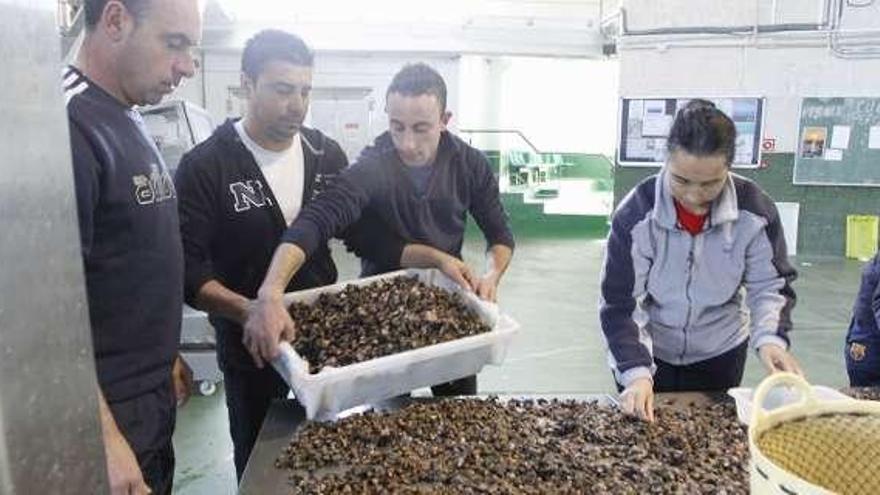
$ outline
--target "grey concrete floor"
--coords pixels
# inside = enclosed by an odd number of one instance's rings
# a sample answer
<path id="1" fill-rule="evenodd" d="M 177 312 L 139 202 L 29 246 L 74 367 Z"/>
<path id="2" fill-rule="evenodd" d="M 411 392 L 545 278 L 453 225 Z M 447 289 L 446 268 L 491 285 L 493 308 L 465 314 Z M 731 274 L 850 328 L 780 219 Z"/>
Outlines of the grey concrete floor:
<path id="1" fill-rule="evenodd" d="M 520 239 L 513 263 L 502 284 L 499 301 L 502 308 L 520 323 L 521 329 L 503 365 L 486 367 L 479 378 L 482 393 L 570 393 L 613 392 L 614 385 L 606 363 L 604 345 L 598 325 L 597 307 L 599 274 L 604 244 L 601 240 L 555 239 Z M 795 330 L 792 334 L 793 349 L 811 382 L 837 387 L 846 385 L 842 346 L 854 296 L 858 287 L 861 263 L 842 259 L 815 259 L 801 257 L 792 259 L 801 274 L 794 286 L 799 296 L 794 313 Z M 182 495 L 223 494 L 235 493 L 235 479 L 223 389 L 221 385 L 213 396 L 193 398 L 179 413 L 175 441 L 177 464 L 174 493 Z M 340 280 L 355 278 L 358 273 L 357 260 L 334 245 L 334 256 L 340 269 Z M 464 256 L 476 269 L 482 266 L 483 243 L 475 240 L 466 242 Z M 755 386 L 764 375 L 760 364 L 752 354 L 747 365 L 744 386 Z"/>

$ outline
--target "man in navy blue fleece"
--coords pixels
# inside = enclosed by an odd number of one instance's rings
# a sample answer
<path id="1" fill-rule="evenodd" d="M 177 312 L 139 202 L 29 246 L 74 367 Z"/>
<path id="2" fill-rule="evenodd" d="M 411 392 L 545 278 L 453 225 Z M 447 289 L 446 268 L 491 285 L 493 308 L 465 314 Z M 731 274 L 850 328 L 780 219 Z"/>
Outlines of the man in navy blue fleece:
<path id="1" fill-rule="evenodd" d="M 853 310 L 853 316 L 846 336 L 846 366 L 851 386 L 857 387 L 866 386 L 880 386 L 880 253 L 878 253 L 864 267 L 860 286 Z"/>
<path id="2" fill-rule="evenodd" d="M 157 103 L 183 79 L 195 73 L 192 49 L 200 40 L 200 18 L 196 0 L 84 0 L 86 34 L 74 66 L 65 69 L 64 78 L 83 259 L 100 399 L 99 408 L 111 494 L 171 494 L 174 470 L 173 435 L 177 400 L 183 400 L 188 392 L 185 368 L 177 354 L 182 313 L 183 258 L 178 218 L 176 192 L 164 162 L 134 106 Z"/>
<path id="3" fill-rule="evenodd" d="M 795 294 L 790 284 L 797 274 L 788 262 L 781 222 L 774 203 L 754 182 L 729 172 L 735 153 L 736 129 L 730 118 L 706 100 L 693 100 L 677 114 L 668 139 L 669 158 L 659 174 L 645 179 L 624 198 L 613 215 L 602 276 L 600 318 L 615 378 L 620 389 L 622 410 L 653 421 L 653 392 L 692 390 L 723 390 L 740 385 L 749 342 L 769 372 L 801 370 L 788 349 Z"/>
<path id="4" fill-rule="evenodd" d="M 365 262 L 365 268 L 373 273 L 395 269 L 401 266 L 438 266 L 485 299 L 495 301 L 498 284 L 512 257 L 514 242 L 499 196 L 498 185 L 484 155 L 446 130 L 451 114 L 446 108 L 446 86 L 441 76 L 424 63 L 405 66 L 395 76 L 386 93 L 386 111 L 389 117 L 389 131 L 378 137 L 373 146 L 365 149 L 358 161 L 340 175 L 334 186 L 306 207 L 284 235 L 283 242 L 276 251 L 265 279 L 258 293 L 257 309 L 251 313 L 245 325 L 245 344 L 258 365 L 275 357 L 280 339 L 294 336 L 294 323 L 282 304 L 281 296 L 290 279 L 323 242 L 346 229 L 363 216 L 365 222 L 374 222 L 379 230 L 387 230 L 409 243 L 397 253 L 384 257 L 400 263 Z M 488 268 L 482 276 L 472 276 L 460 259 L 467 213 L 473 217 L 484 234 L 488 245 Z M 476 378 L 470 378 L 446 393 L 473 393 L 476 389 Z M 382 244 L 388 241 L 377 236 L 374 242 Z"/>

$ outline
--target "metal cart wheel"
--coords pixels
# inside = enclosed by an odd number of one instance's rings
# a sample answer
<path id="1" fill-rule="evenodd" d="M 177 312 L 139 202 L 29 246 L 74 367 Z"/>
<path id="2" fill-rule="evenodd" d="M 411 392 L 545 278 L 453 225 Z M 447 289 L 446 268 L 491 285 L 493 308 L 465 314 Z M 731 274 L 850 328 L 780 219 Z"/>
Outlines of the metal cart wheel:
<path id="1" fill-rule="evenodd" d="M 213 395 L 216 391 L 216 383 L 212 381 L 208 380 L 203 380 L 198 382 L 198 390 L 201 396 L 209 396 Z"/>

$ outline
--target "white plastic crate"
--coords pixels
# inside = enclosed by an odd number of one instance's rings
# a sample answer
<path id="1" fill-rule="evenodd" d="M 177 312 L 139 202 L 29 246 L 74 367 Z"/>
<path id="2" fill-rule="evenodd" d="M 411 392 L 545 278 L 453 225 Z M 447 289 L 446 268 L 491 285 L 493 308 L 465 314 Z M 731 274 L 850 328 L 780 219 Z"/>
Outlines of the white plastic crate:
<path id="1" fill-rule="evenodd" d="M 502 364 L 511 341 L 520 326 L 509 316 L 501 314 L 497 305 L 480 300 L 476 295 L 463 290 L 453 281 L 436 269 L 409 269 L 304 291 L 285 294 L 284 301 L 286 305 L 296 302 L 311 304 L 320 294 L 341 292 L 347 285 L 363 286 L 383 279 L 415 275 L 422 283 L 460 294 L 467 306 L 474 310 L 491 328 L 489 332 L 399 353 L 341 367 L 326 367 L 316 374 L 310 374 L 307 363 L 287 342 L 281 345 L 282 355 L 271 363 L 291 387 L 297 399 L 305 408 L 309 419 L 332 419 L 335 414 L 352 407 L 397 396 L 418 388 L 442 383 L 476 374 L 487 364 Z"/>

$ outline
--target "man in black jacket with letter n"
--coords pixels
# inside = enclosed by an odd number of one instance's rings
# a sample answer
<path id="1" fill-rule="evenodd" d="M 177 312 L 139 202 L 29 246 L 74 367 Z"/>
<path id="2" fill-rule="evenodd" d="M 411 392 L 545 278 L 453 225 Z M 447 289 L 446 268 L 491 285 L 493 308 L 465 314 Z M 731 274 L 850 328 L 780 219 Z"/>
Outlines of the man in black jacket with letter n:
<path id="1" fill-rule="evenodd" d="M 244 119 L 224 123 L 211 137 L 183 157 L 176 176 L 185 260 L 185 296 L 187 303 L 208 312 L 217 336 L 218 361 L 223 372 L 236 470 L 240 479 L 271 400 L 287 396 L 288 386 L 271 367 L 257 369 L 242 343 L 242 325 L 282 234 L 301 209 L 325 188 L 328 182 L 348 164 L 340 145 L 319 131 L 301 126 L 308 109 L 314 55 L 299 37 L 277 30 L 262 31 L 247 42 L 242 59 L 242 83 L 247 92 L 248 112 Z M 337 273 L 326 242 L 295 279 L 287 286 L 287 290 L 298 290 L 335 283 Z"/>

